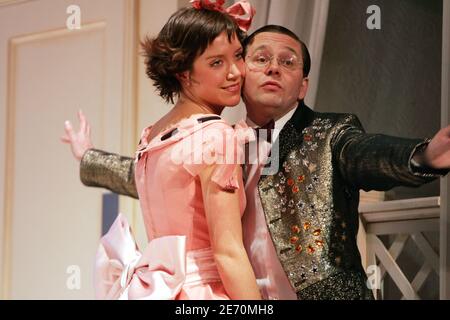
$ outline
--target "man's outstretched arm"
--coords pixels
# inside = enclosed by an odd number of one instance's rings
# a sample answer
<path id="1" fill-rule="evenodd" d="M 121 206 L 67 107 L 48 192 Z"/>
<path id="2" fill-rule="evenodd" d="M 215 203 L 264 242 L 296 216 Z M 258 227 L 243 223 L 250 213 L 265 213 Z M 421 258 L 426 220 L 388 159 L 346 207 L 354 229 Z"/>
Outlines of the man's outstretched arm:
<path id="1" fill-rule="evenodd" d="M 80 162 L 80 178 L 83 184 L 88 186 L 105 188 L 115 193 L 132 197 L 138 199 L 138 194 L 136 188 L 134 174 L 135 165 L 134 158 L 126 157 L 96 149 L 89 149 L 84 154 Z"/>
<path id="2" fill-rule="evenodd" d="M 136 189 L 134 175 L 134 159 L 102 151 L 94 148 L 90 136 L 91 131 L 90 126 L 83 112 L 80 110 L 78 114 L 80 125 L 79 131 L 75 131 L 71 125 L 70 121 L 66 121 L 64 127 L 65 133 L 61 138 L 62 142 L 70 145 L 73 156 L 80 164 L 80 177 L 82 182 L 87 186 L 102 187 L 110 190 L 116 193 L 129 196 L 137 199 L 138 195 Z"/>
<path id="3" fill-rule="evenodd" d="M 430 182 L 439 177 L 448 173 L 450 166 L 450 143 L 448 147 L 449 153 L 442 155 L 442 149 L 438 156 L 434 154 L 434 159 L 438 159 L 439 163 L 429 161 L 431 157 L 425 158 L 425 150 L 435 150 L 435 140 L 423 139 L 410 139 L 395 137 L 379 134 L 366 134 L 356 116 L 351 115 L 340 124 L 333 142 L 333 157 L 343 178 L 355 189 L 372 190 L 388 190 L 399 185 L 414 187 Z M 440 142 L 439 147 L 444 148 Z"/>

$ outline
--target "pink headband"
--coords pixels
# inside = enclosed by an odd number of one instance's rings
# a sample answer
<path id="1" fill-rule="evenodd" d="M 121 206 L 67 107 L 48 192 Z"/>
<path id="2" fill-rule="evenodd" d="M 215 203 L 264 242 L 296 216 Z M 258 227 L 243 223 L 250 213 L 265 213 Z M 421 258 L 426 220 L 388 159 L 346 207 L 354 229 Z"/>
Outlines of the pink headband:
<path id="1" fill-rule="evenodd" d="M 247 32 L 250 28 L 252 20 L 256 13 L 255 8 L 249 3 L 245 0 L 242 0 L 237 2 L 231 6 L 225 9 L 223 7 L 225 0 L 191 0 L 190 2 L 195 9 L 205 9 L 217 11 L 225 13 L 231 16 L 236 22 L 241 30 Z"/>

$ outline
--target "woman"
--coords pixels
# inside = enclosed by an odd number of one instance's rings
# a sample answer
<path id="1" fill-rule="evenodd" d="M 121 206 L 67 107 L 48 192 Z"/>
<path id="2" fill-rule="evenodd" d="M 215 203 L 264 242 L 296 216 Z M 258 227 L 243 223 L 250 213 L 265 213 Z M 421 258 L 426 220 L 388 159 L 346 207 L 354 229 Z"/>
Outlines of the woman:
<path id="1" fill-rule="evenodd" d="M 161 96 L 168 102 L 178 98 L 174 107 L 162 118 L 153 125 L 143 131 L 136 158 L 136 184 L 146 229 L 150 242 L 143 254 L 138 251 L 126 221 L 121 214 L 103 239 L 97 255 L 96 278 L 96 294 L 98 298 L 135 299 L 261 299 L 254 274 L 244 248 L 242 238 L 241 219 L 245 206 L 245 197 L 238 158 L 244 141 L 219 115 L 226 106 L 234 106 L 239 103 L 244 74 L 243 49 L 241 45 L 243 34 L 238 24 L 241 20 L 232 18 L 233 12 L 252 9 L 248 3 L 237 3 L 227 12 L 221 7 L 222 1 L 211 4 L 206 1 L 193 1 L 193 8 L 181 9 L 172 16 L 155 39 L 146 39 L 143 44 L 146 57 L 147 74 L 153 81 Z M 72 143 L 70 124 L 66 124 L 65 142 Z M 87 134 L 89 130 L 81 113 L 80 119 Z"/>

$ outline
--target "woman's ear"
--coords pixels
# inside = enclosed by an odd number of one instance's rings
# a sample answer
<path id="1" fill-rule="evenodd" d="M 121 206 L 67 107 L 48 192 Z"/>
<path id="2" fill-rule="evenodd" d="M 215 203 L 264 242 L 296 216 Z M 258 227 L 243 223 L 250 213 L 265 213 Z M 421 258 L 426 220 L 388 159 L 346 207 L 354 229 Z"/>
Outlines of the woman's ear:
<path id="1" fill-rule="evenodd" d="M 183 86 L 190 86 L 190 84 L 191 84 L 189 71 L 184 71 L 186 72 L 178 73 L 176 76 L 176 77 L 180 82 Z"/>

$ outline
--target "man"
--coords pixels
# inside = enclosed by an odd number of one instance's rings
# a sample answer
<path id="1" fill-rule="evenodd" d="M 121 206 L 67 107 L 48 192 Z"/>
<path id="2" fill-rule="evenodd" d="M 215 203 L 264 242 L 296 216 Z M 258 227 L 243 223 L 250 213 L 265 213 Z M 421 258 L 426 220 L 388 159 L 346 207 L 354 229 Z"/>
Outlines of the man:
<path id="1" fill-rule="evenodd" d="M 243 221 L 244 242 L 264 298 L 272 299 L 373 299 L 372 292 L 366 287 L 366 279 L 357 245 L 359 190 L 387 190 L 397 185 L 418 186 L 447 173 L 450 166 L 450 127 L 443 129 L 431 140 L 413 140 L 365 133 L 358 119 L 353 115 L 314 112 L 303 103 L 308 87 L 310 60 L 307 48 L 294 33 L 280 26 L 264 26 L 246 39 L 246 57 L 247 71 L 243 94 L 248 114 L 247 121 L 253 127 L 260 127 L 271 123 L 275 129 L 272 141 L 279 146 L 279 154 L 271 161 L 278 161 L 279 169 L 275 175 L 261 175 L 262 166 L 248 165 L 246 183 L 247 206 Z M 81 179 L 85 185 L 105 187 L 118 193 L 137 197 L 134 181 L 134 159 L 90 149 L 84 153 L 90 146 L 88 142 L 82 147 Z M 65 142 L 83 140 L 89 130 L 82 116 L 82 129 L 78 135 L 67 125 Z"/>

